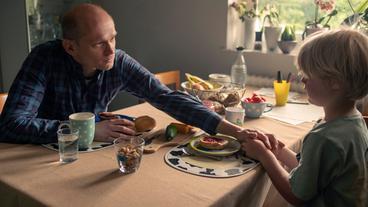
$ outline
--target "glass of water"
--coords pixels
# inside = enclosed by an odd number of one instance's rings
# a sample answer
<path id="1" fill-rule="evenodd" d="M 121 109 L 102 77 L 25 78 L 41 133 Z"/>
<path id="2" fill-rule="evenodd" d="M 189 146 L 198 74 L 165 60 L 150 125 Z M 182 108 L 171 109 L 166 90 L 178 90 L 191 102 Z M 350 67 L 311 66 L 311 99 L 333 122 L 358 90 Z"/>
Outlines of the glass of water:
<path id="1" fill-rule="evenodd" d="M 60 126 L 57 132 L 58 138 L 58 143 L 60 159 L 60 162 L 65 163 L 69 163 L 74 161 L 77 160 L 78 156 L 78 147 L 79 133 L 78 129 L 66 128 L 60 128 Z"/>

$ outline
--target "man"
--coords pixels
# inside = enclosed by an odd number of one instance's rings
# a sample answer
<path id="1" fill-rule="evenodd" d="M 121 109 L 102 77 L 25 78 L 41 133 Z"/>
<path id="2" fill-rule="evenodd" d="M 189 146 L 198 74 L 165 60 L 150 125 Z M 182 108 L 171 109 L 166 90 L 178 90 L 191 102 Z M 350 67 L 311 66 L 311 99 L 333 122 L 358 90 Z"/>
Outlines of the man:
<path id="1" fill-rule="evenodd" d="M 105 116 L 112 115 L 106 112 L 108 104 L 121 91 L 128 91 L 139 97 L 143 98 L 154 106 L 185 123 L 199 127 L 211 134 L 220 133 L 231 135 L 238 138 L 256 137 L 257 136 L 270 146 L 268 138 L 264 135 L 255 131 L 245 130 L 228 122 L 218 115 L 210 111 L 194 98 L 178 91 L 172 91 L 162 84 L 147 70 L 123 51 L 115 48 L 115 38 L 117 34 L 112 17 L 99 6 L 91 4 L 80 4 L 65 14 L 62 21 L 63 39 L 48 42 L 35 47 L 26 59 L 9 92 L 9 96 L 0 119 L 0 130 L 1 134 L 0 141 L 20 143 L 45 143 L 56 142 L 56 132 L 61 120 L 66 120 L 71 113 L 87 111 L 97 114 L 104 112 Z M 100 141 L 111 141 L 115 138 L 124 135 L 132 135 L 136 132 L 132 129 L 135 123 L 125 119 L 108 119 L 96 123 L 95 140 Z M 275 139 L 271 138 L 271 143 L 276 146 Z"/>

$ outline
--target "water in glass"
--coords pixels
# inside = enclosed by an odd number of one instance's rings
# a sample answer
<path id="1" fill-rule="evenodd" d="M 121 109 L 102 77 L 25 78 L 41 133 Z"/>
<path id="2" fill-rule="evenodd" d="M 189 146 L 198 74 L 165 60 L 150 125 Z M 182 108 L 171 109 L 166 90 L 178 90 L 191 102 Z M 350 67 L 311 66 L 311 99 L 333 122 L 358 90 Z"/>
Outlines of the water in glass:
<path id="1" fill-rule="evenodd" d="M 59 152 L 60 158 L 60 162 L 67 163 L 77 160 L 78 156 L 78 134 L 64 134 L 60 136 L 60 133 L 58 139 Z"/>

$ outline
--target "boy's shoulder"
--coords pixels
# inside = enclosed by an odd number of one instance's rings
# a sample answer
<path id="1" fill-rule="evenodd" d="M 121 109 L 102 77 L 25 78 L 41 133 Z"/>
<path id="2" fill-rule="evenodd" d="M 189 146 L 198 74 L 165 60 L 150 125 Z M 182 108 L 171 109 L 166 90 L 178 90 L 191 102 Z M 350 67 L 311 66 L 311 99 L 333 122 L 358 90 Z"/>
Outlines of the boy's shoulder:
<path id="1" fill-rule="evenodd" d="M 307 136 L 305 140 L 311 139 L 308 141 L 316 141 L 320 143 L 324 142 L 330 144 L 341 147 L 349 145 L 352 143 L 356 143 L 361 145 L 366 148 L 368 147 L 368 131 L 363 118 L 359 115 L 355 115 L 357 116 L 342 117 L 332 121 L 323 123 L 318 123 L 310 132 Z"/>
<path id="2" fill-rule="evenodd" d="M 318 122 L 310 132 L 311 133 L 317 133 L 321 135 L 327 136 L 330 134 L 334 134 L 338 133 L 343 135 L 348 134 L 355 133 L 362 134 L 366 134 L 367 130 L 364 120 L 361 115 L 353 115 L 355 116 L 343 117 L 327 122 Z"/>

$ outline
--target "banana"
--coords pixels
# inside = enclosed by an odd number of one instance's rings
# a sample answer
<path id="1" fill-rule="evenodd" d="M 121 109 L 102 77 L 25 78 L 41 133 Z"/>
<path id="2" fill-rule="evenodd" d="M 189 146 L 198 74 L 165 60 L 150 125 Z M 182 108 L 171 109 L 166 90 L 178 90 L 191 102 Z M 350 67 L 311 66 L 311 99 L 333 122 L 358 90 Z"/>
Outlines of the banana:
<path id="1" fill-rule="evenodd" d="M 185 73 L 187 79 L 190 84 L 191 85 L 196 84 L 200 84 L 204 89 L 209 90 L 213 89 L 215 87 L 212 84 L 196 76 L 189 74 L 190 73 Z"/>

